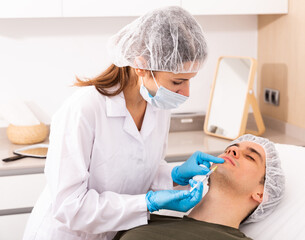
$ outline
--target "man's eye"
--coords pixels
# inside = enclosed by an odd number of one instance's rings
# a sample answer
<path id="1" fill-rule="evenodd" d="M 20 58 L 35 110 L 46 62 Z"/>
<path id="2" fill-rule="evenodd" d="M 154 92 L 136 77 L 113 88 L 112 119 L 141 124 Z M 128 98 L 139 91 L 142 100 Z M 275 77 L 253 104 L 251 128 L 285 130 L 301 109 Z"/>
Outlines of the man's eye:
<path id="1" fill-rule="evenodd" d="M 231 148 L 232 147 L 228 148 L 223 152 L 226 153 L 231 149 Z"/>
<path id="2" fill-rule="evenodd" d="M 245 156 L 253 161 L 255 161 L 255 159 L 249 155 L 247 155 Z"/>

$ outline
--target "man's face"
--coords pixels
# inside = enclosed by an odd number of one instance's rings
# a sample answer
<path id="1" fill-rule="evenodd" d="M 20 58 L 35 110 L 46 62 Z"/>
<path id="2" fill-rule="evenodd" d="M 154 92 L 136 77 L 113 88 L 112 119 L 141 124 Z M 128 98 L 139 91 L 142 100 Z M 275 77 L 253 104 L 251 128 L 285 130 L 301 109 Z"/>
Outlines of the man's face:
<path id="1" fill-rule="evenodd" d="M 218 157 L 222 158 L 226 161 L 222 164 L 218 164 L 217 170 L 211 175 L 211 184 L 221 184 L 221 186 L 231 191 L 233 190 L 234 193 L 247 195 L 252 193 L 256 190 L 259 185 L 263 185 L 261 181 L 265 174 L 265 164 L 266 158 L 264 149 L 259 145 L 255 143 L 246 141 L 236 144 L 232 145 L 226 148 L 226 150 L 221 154 Z"/>

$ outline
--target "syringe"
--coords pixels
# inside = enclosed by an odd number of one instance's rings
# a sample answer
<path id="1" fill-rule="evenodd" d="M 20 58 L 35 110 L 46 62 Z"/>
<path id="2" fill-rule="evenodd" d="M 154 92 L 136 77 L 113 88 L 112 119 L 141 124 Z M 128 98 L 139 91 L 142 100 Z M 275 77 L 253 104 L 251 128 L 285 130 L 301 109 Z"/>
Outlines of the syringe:
<path id="1" fill-rule="evenodd" d="M 196 185 L 191 188 L 190 191 L 191 192 L 198 186 L 199 182 L 203 182 L 208 179 L 209 176 L 214 172 L 217 167 L 216 165 L 215 167 L 210 170 L 206 175 L 201 175 L 200 177 L 202 178 L 198 180 Z"/>

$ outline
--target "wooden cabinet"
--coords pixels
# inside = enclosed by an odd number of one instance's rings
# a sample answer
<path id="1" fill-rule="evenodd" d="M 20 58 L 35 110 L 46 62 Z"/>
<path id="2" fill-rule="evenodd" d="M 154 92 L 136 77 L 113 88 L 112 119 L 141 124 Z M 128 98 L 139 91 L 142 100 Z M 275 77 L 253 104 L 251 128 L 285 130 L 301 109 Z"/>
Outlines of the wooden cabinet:
<path id="1" fill-rule="evenodd" d="M 244 14 L 242 15 L 251 14 L 283 14 L 288 13 L 288 0 L 212 0 L 214 1 L 208 0 L 181 0 L 181 6 L 192 14 L 195 15 L 239 15 Z"/>
<path id="2" fill-rule="evenodd" d="M 61 3 L 62 5 L 62 0 L 11 0 L 7 1 L 4 0 L 0 1 L 0 18 L 27 18 L 32 17 L 30 18 L 43 17 L 60 17 L 62 14 Z"/>
<path id="3" fill-rule="evenodd" d="M 63 0 L 63 17 L 87 17 L 110 16 L 138 16 L 143 14 L 153 9 L 160 7 L 175 5 L 180 6 L 180 0 L 156 0 L 152 1 L 134 0 L 125 1 L 119 0 L 106 1 L 94 0 Z"/>

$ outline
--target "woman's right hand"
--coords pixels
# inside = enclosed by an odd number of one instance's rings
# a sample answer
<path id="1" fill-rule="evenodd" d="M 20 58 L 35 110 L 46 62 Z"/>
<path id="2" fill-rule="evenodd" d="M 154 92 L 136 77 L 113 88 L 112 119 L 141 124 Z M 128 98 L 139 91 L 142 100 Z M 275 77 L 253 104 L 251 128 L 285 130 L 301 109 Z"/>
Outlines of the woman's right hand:
<path id="1" fill-rule="evenodd" d="M 157 211 L 161 209 L 176 210 L 174 211 L 186 212 L 192 208 L 199 203 L 202 197 L 203 189 L 203 185 L 200 181 L 198 185 L 192 192 L 185 190 L 163 190 L 154 192 L 150 190 L 146 195 L 146 199 L 148 210 L 151 212 Z M 191 187 L 197 182 L 190 180 Z"/>
<path id="2" fill-rule="evenodd" d="M 221 164 L 219 163 L 224 163 L 224 159 L 213 156 L 199 151 L 196 151 L 195 153 L 191 155 L 188 160 L 181 165 L 179 166 L 174 167 L 171 174 L 174 182 L 180 185 L 186 185 L 188 184 L 190 179 L 197 175 L 206 175 L 210 170 L 210 162 L 216 163 Z M 206 167 L 201 167 L 200 165 L 204 165 Z"/>

